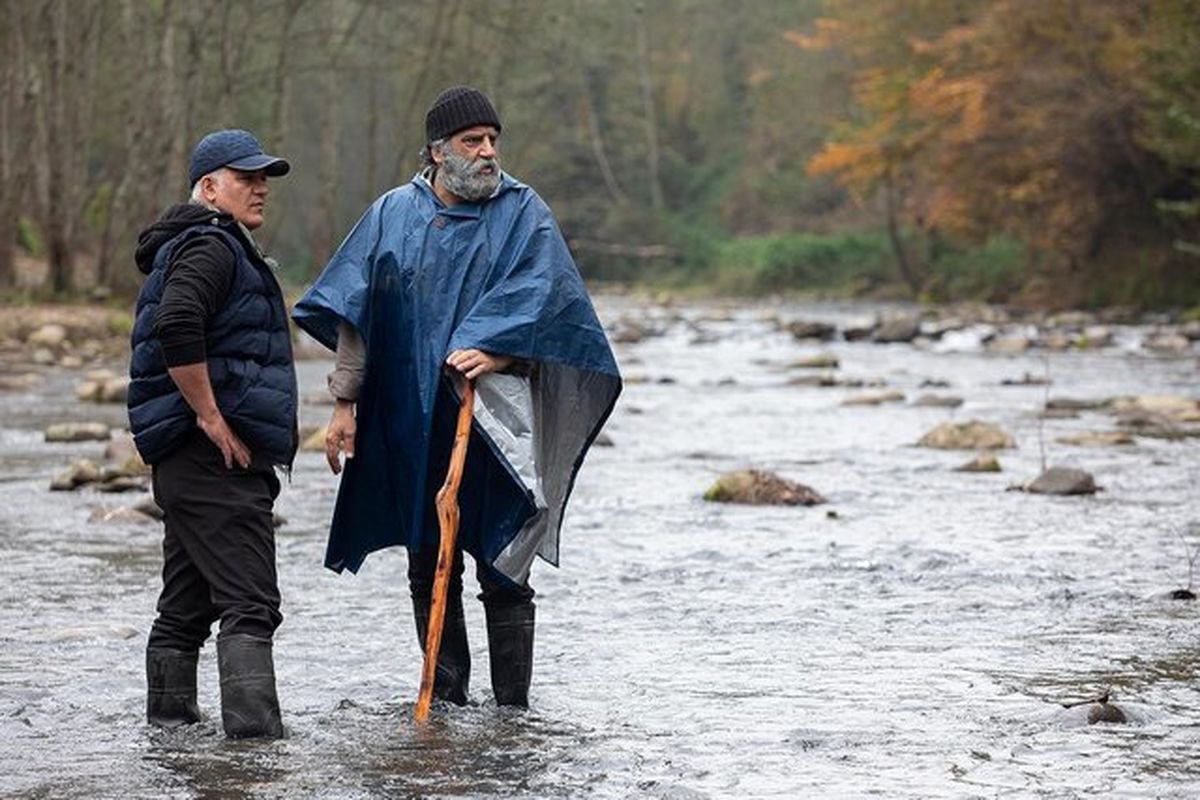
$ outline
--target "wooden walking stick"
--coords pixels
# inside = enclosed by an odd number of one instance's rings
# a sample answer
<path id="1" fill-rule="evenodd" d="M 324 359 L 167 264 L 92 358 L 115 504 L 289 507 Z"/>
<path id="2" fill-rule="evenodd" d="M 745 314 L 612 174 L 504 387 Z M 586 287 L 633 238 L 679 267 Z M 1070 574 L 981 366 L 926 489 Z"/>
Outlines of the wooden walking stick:
<path id="1" fill-rule="evenodd" d="M 474 394 L 474 381 L 467 380 L 463 394 L 447 476 L 436 497 L 436 507 L 440 531 L 440 544 L 432 596 L 419 696 L 414 716 L 417 722 L 424 722 L 429 714 L 443 629 L 449 580 L 455 556 L 455 546 L 459 523 L 458 493 L 463 473 L 473 416 Z"/>

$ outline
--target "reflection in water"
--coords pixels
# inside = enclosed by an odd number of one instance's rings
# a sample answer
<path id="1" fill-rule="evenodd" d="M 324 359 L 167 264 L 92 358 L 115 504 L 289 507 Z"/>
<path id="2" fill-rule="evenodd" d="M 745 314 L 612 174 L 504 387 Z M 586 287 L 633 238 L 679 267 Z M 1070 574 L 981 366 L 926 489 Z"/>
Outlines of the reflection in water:
<path id="1" fill-rule="evenodd" d="M 914 399 L 925 381 L 946 381 L 965 401 L 959 409 L 842 406 L 855 390 L 789 386 L 787 364 L 815 350 L 779 332 L 754 307 L 718 315 L 701 308 L 636 310 L 666 334 L 618 350 L 632 380 L 606 430 L 615 444 L 592 451 L 563 530 L 563 569 L 535 568 L 539 620 L 530 713 L 497 709 L 490 699 L 482 609 L 466 607 L 476 675 L 468 708 L 436 708 L 428 726 L 411 723 L 420 666 L 400 552 L 373 554 L 357 577 L 320 569 L 335 486 L 319 454 L 302 454 L 280 500 L 279 566 L 285 618 L 275 646 L 281 701 L 290 739 L 270 743 L 227 742 L 220 733 L 215 652 L 200 653 L 200 706 L 209 721 L 179 732 L 150 731 L 144 724 L 143 648 L 158 588 L 160 529 L 154 524 L 87 522 L 91 511 L 135 502 L 92 492 L 48 494 L 49 478 L 75 457 L 100 457 L 100 445 L 47 445 L 38 433 L 47 423 L 88 416 L 119 424 L 121 408 L 79 406 L 70 373 L 52 371 L 31 393 L 0 392 L 0 796 L 59 798 L 381 798 L 404 797 L 671 798 L 740 797 L 1187 796 L 1200 782 L 1196 713 L 1200 604 L 1165 599 L 1188 575 L 1177 532 L 1199 519 L 1200 441 L 1139 438 L 1133 447 L 1088 449 L 1063 445 L 1056 437 L 1113 427 L 1112 417 L 1092 411 L 1073 419 L 1037 420 L 1044 388 L 1000 385 L 1005 377 L 1046 372 L 1041 355 L 937 354 L 908 346 L 830 343 L 847 378 L 880 379 Z M 1052 396 L 1098 399 L 1136 393 L 1195 394 L 1195 359 L 1136 356 L 1114 350 L 1051 355 Z M 751 465 L 810 484 L 831 500 L 823 509 L 707 505 L 698 497 L 720 472 Z M 998 423 L 1017 438 L 1019 449 L 1000 453 L 1003 474 L 966 475 L 953 470 L 971 454 L 916 449 L 910 445 L 937 423 L 974 418 Z M 1107 489 L 1092 498 L 1034 497 L 1004 490 L 1039 471 L 1041 442 L 1051 463 L 1084 467 Z M 1131 714 L 1130 726 L 1084 726 L 1058 704 L 1107 692 Z M 320 394 L 328 364 L 301 363 L 302 395 Z M 324 423 L 329 407 L 304 405 L 302 423 Z M 844 312 L 816 307 L 784 310 L 813 317 Z M 695 323 L 711 334 L 693 344 Z"/>

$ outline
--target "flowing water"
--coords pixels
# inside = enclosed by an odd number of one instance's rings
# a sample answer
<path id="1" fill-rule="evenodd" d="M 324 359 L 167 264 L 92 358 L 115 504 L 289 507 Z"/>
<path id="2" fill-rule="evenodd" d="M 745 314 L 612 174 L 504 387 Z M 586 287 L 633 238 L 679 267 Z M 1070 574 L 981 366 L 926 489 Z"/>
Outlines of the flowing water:
<path id="1" fill-rule="evenodd" d="M 532 710 L 513 714 L 491 703 L 480 604 L 467 603 L 475 660 L 471 706 L 436 710 L 422 729 L 411 718 L 420 669 L 400 551 L 373 553 L 358 576 L 333 574 L 320 567 L 336 482 L 317 453 L 303 453 L 279 501 L 278 558 L 285 616 L 275 649 L 288 740 L 232 743 L 221 736 L 214 648 L 202 650 L 200 700 L 209 721 L 175 733 L 144 725 L 143 651 L 159 583 L 160 531 L 156 523 L 87 521 L 93 509 L 132 504 L 130 496 L 47 492 L 50 477 L 79 455 L 99 456 L 100 445 L 45 444 L 39 431 L 49 422 L 85 418 L 121 424 L 123 408 L 76 404 L 73 374 L 54 370 L 32 391 L 0 393 L 0 796 L 38 798 L 447 797 L 624 798 L 825 797 L 1196 797 L 1200 789 L 1200 606 L 1167 597 L 1189 579 L 1182 536 L 1199 520 L 1200 441 L 1139 438 L 1134 446 L 1084 449 L 1055 442 L 1064 433 L 1113 428 L 1112 418 L 1087 412 L 1076 419 L 1038 421 L 1044 387 L 999 385 L 1004 378 L 1051 374 L 1050 395 L 1097 399 L 1126 394 L 1197 394 L 1197 358 L 1151 356 L 1135 348 L 1139 329 L 1119 329 L 1117 345 L 1103 351 L 1007 356 L 858 343 L 800 344 L 766 320 L 761 307 L 659 309 L 605 297 L 601 316 L 635 315 L 663 333 L 617 350 L 629 383 L 607 430 L 615 446 L 594 448 L 581 473 L 563 533 L 563 568 L 535 565 L 538 617 Z M 700 495 L 721 472 L 748 467 L 769 469 L 818 489 L 830 503 L 812 508 L 713 505 Z M 914 448 L 917 438 L 940 422 L 975 418 L 1001 424 L 1019 441 L 998 475 L 954 472 L 971 454 Z M 883 379 L 910 401 L 868 408 L 840 404 L 857 390 L 788 386 L 787 362 L 820 350 L 840 357 L 843 375 Z M 1040 471 L 1042 441 L 1049 463 L 1086 467 L 1105 489 L 1097 496 L 1060 498 L 1004 491 Z M 1087 726 L 1057 703 L 1106 691 L 1127 710 L 1132 724 Z M 966 403 L 954 410 L 912 406 L 926 379 L 944 380 Z M 864 314 L 863 307 L 785 306 L 771 312 L 842 321 Z M 327 362 L 300 362 L 302 395 L 321 394 Z M 303 423 L 323 423 L 328 407 L 304 405 Z"/>

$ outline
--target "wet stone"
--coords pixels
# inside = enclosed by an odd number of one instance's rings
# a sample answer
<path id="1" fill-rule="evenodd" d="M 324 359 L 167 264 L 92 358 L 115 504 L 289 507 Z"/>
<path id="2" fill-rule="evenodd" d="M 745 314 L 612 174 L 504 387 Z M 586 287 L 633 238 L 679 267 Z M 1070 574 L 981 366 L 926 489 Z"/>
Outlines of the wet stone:
<path id="1" fill-rule="evenodd" d="M 1097 447 L 1132 445 L 1136 443 L 1135 437 L 1124 431 L 1093 431 L 1078 434 L 1063 436 L 1056 439 L 1059 443 L 1078 446 Z"/>
<path id="2" fill-rule="evenodd" d="M 900 315 L 884 319 L 873 333 L 873 340 L 877 343 L 907 343 L 913 341 L 919 333 L 919 318 L 914 315 Z"/>
<path id="3" fill-rule="evenodd" d="M 106 441 L 111 437 L 111 429 L 107 425 L 97 422 L 85 422 L 83 423 L 61 423 L 48 426 L 44 432 L 44 438 L 46 442 Z"/>
<path id="4" fill-rule="evenodd" d="M 964 423 L 943 423 L 925 434 L 918 442 L 918 446 L 939 449 L 993 450 L 1015 448 L 1015 443 L 1011 435 L 995 425 L 976 420 L 972 420 Z"/>
<path id="5" fill-rule="evenodd" d="M 780 477 L 772 473 L 758 470 L 748 470 L 724 474 L 705 492 L 704 499 L 711 502 L 733 503 L 759 505 L 804 505 L 808 506 L 824 503 L 825 499 L 810 487 Z"/>
<path id="6" fill-rule="evenodd" d="M 89 515 L 88 520 L 91 523 L 140 524 L 155 523 L 155 518 L 148 515 L 136 507 L 122 507 L 113 509 L 98 508 L 93 510 Z"/>
<path id="7" fill-rule="evenodd" d="M 125 476 L 116 476 L 95 484 L 95 490 L 106 493 L 118 493 L 130 491 L 145 491 L 147 488 L 147 482 L 143 479 Z"/>
<path id="8" fill-rule="evenodd" d="M 69 334 L 64 326 L 56 323 L 51 323 L 42 326 L 31 333 L 26 340 L 27 344 L 34 347 L 59 348 L 63 346 Z"/>
<path id="9" fill-rule="evenodd" d="M 784 327 L 796 340 L 813 339 L 827 341 L 836 337 L 837 329 L 835 325 L 829 323 L 797 320 L 787 323 Z"/>
<path id="10" fill-rule="evenodd" d="M 788 364 L 789 368 L 805 369 L 835 369 L 839 367 L 839 361 L 837 357 L 830 354 L 820 354 L 799 359 Z"/>
<path id="11" fill-rule="evenodd" d="M 101 471 L 90 459 L 79 459 L 52 480 L 49 490 L 56 491 L 70 491 L 82 485 L 93 483 L 101 479 Z"/>
<path id="12" fill-rule="evenodd" d="M 960 407 L 964 402 L 963 398 L 956 396 L 942 396 L 931 394 L 924 394 L 917 398 L 912 404 L 916 407 L 953 408 Z"/>
<path id="13" fill-rule="evenodd" d="M 956 468 L 957 472 L 978 473 L 995 473 L 1001 471 L 1001 466 L 995 455 L 991 453 L 981 453 L 970 461 Z"/>
<path id="14" fill-rule="evenodd" d="M 1044 376 L 1037 376 L 1027 372 L 1019 378 L 1008 378 L 1001 380 L 1000 385 L 1005 386 L 1043 386 L 1050 385 L 1052 381 Z"/>
<path id="15" fill-rule="evenodd" d="M 1087 721 L 1089 725 L 1100 723 L 1108 723 L 1123 724 L 1128 722 L 1127 715 L 1118 705 L 1106 702 L 1092 703 L 1087 708 Z"/>
<path id="16" fill-rule="evenodd" d="M 904 402 L 905 396 L 902 392 L 896 391 L 887 391 L 857 395 L 847 398 L 842 401 L 842 406 L 877 406 L 890 403 Z"/>
<path id="17" fill-rule="evenodd" d="M 1023 488 L 1028 492 L 1038 494 L 1063 495 L 1078 495 L 1093 494 L 1099 490 L 1092 475 L 1086 471 L 1074 468 L 1058 467 L 1050 467 Z"/>

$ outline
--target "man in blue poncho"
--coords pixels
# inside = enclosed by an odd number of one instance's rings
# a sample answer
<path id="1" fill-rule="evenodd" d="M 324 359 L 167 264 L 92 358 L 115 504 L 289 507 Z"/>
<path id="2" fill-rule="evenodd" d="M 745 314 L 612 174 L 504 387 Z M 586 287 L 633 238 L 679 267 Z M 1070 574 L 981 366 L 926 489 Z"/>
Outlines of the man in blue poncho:
<path id="1" fill-rule="evenodd" d="M 462 604 L 462 549 L 473 556 L 486 616 L 493 691 L 498 705 L 528 706 L 535 608 L 529 574 L 535 555 L 557 564 L 559 531 L 576 472 L 620 393 L 621 381 L 611 350 L 550 209 L 532 189 L 500 171 L 497 144 L 502 122 L 487 96 L 463 85 L 442 91 L 426 115 L 425 167 L 410 182 L 383 195 L 364 214 L 294 311 L 295 322 L 338 355 L 328 384 L 337 401 L 326 439 L 327 457 L 335 474 L 345 465 L 331 527 L 325 566 L 356 571 L 371 550 L 403 544 L 409 551 L 408 575 L 419 640 L 425 647 L 439 534 L 433 499 L 447 472 L 460 392 L 467 379 L 477 382 L 473 427 L 459 499 L 460 529 L 434 689 L 435 696 L 461 705 L 467 703 L 470 661 Z"/>

